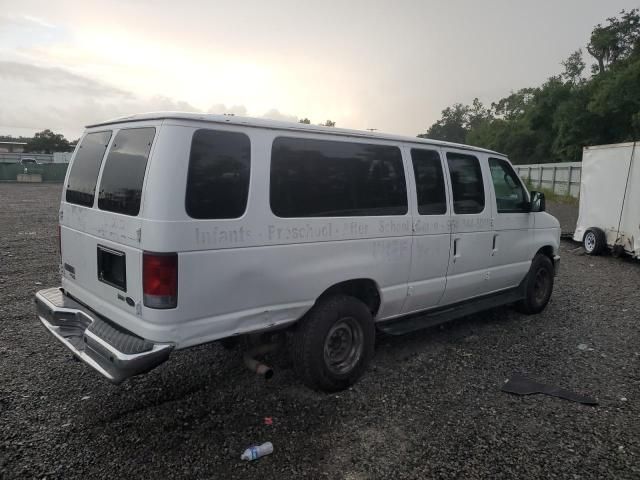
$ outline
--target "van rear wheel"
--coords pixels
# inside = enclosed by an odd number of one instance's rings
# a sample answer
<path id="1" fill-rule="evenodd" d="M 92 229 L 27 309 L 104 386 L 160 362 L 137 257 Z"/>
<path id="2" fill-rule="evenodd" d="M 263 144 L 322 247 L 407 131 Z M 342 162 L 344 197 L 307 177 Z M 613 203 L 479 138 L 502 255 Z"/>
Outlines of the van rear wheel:
<path id="1" fill-rule="evenodd" d="M 539 313 L 545 308 L 549 301 L 552 294 L 554 282 L 554 269 L 552 261 L 545 254 L 537 254 L 534 258 L 524 283 L 524 298 L 516 304 L 516 309 L 521 312 L 529 315 Z"/>
<path id="2" fill-rule="evenodd" d="M 344 389 L 355 383 L 362 375 L 370 362 L 374 352 L 375 330 L 371 313 L 366 305 L 356 298 L 345 295 L 337 295 L 320 300 L 300 321 L 294 334 L 293 343 L 293 359 L 296 372 L 305 384 L 314 389 L 332 392 Z"/>

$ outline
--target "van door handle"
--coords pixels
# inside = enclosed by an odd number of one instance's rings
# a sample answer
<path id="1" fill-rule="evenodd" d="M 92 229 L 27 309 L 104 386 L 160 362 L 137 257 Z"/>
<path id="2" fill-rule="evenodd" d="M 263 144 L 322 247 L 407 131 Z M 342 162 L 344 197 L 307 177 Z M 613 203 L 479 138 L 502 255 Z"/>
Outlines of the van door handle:
<path id="1" fill-rule="evenodd" d="M 493 234 L 492 252 L 491 254 L 493 257 L 498 250 L 497 243 L 498 234 Z"/>
<path id="2" fill-rule="evenodd" d="M 453 262 L 455 263 L 458 257 L 459 258 L 460 257 L 459 248 L 459 244 L 460 238 L 455 238 L 453 242 Z"/>

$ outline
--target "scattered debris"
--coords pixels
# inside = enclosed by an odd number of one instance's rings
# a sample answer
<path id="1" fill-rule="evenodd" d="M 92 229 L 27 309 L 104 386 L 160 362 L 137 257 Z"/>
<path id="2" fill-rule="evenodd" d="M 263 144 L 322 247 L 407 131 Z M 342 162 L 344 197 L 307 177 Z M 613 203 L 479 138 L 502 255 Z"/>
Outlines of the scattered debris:
<path id="1" fill-rule="evenodd" d="M 623 402 L 626 402 L 628 399 L 625 397 L 621 397 L 621 399 L 619 399 Z"/>
<path id="2" fill-rule="evenodd" d="M 596 405 L 599 403 L 595 399 L 553 386 L 543 384 L 519 374 L 515 374 L 503 384 L 502 391 L 519 395 L 527 395 L 540 393 L 587 405 Z"/>
<path id="3" fill-rule="evenodd" d="M 273 425 L 273 418 L 271 417 L 265 417 L 264 420 L 264 424 L 267 425 Z"/>
<path id="4" fill-rule="evenodd" d="M 594 349 L 593 348 L 588 346 L 587 344 L 582 343 L 578 345 L 577 348 L 582 351 L 594 351 Z"/>
<path id="5" fill-rule="evenodd" d="M 271 454 L 273 451 L 273 444 L 270 442 L 266 442 L 261 445 L 256 445 L 248 447 L 241 455 L 241 460 L 252 461 L 267 455 Z"/>
<path id="6" fill-rule="evenodd" d="M 84 401 L 90 399 L 90 396 L 83 396 L 81 399 L 81 401 Z"/>
<path id="7" fill-rule="evenodd" d="M 42 285 L 42 282 L 38 282 L 40 281 L 34 283 L 36 284 L 34 285 L 38 286 Z"/>

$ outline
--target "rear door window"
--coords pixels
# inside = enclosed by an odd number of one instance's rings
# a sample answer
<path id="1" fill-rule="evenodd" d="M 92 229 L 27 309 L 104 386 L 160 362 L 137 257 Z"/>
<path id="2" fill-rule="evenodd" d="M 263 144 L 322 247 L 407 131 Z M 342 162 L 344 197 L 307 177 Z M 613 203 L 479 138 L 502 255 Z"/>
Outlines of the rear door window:
<path id="1" fill-rule="evenodd" d="M 148 159 L 151 147 L 155 134 L 155 128 L 151 127 L 120 130 L 116 135 L 111 148 L 108 153 L 102 175 L 98 200 L 98 207 L 103 210 L 135 216 L 139 213 L 144 178 Z"/>
<path id="2" fill-rule="evenodd" d="M 90 207 L 93 206 L 96 186 L 98 175 L 106 149 L 111 138 L 112 131 L 105 131 L 103 132 L 95 132 L 85 135 L 79 146 L 69 174 L 65 197 L 67 202 Z"/>
<path id="3" fill-rule="evenodd" d="M 447 209 L 444 177 L 441 160 L 437 151 L 421 149 L 412 149 L 411 154 L 416 186 L 418 206 L 418 211 L 420 215 L 441 215 L 446 213 Z"/>
<path id="4" fill-rule="evenodd" d="M 478 158 L 471 155 L 450 152 L 446 155 L 451 179 L 454 210 L 455 214 L 475 214 L 480 213 L 484 210 L 485 204 L 485 194 L 481 168 Z"/>
<path id="5" fill-rule="evenodd" d="M 185 209 L 190 217 L 198 219 L 228 219 L 241 217 L 245 212 L 248 198 L 250 174 L 250 140 L 246 134 L 235 132 L 202 129 L 195 132 L 192 139 L 186 193 Z"/>

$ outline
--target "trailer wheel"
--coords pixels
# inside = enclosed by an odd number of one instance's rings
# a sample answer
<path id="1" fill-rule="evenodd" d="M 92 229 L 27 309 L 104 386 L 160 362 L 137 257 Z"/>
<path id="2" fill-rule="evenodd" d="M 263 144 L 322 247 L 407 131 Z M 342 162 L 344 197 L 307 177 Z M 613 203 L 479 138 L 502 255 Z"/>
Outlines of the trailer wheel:
<path id="1" fill-rule="evenodd" d="M 550 258 L 543 254 L 537 254 L 532 261 L 531 266 L 524 283 L 524 298 L 516 304 L 516 309 L 522 313 L 529 315 L 539 313 L 545 309 L 552 295 L 554 283 L 554 268 Z"/>
<path id="2" fill-rule="evenodd" d="M 295 371 L 305 384 L 311 388 L 330 392 L 344 389 L 355 383 L 362 375 L 370 362 L 374 352 L 375 330 L 371 313 L 365 304 L 356 298 L 345 295 L 336 295 L 321 300 L 301 319 L 294 334 L 293 343 L 293 356 Z"/>
<path id="3" fill-rule="evenodd" d="M 583 240 L 583 244 L 585 251 L 588 255 L 599 255 L 603 252 L 606 247 L 606 236 L 603 230 L 594 227 L 587 230 L 584 235 Z"/>

